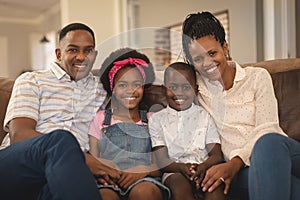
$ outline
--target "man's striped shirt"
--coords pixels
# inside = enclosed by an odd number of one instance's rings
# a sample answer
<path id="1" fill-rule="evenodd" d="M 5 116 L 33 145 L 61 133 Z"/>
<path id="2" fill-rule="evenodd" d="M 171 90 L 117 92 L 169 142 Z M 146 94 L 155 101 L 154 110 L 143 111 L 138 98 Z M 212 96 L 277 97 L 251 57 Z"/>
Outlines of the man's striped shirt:
<path id="1" fill-rule="evenodd" d="M 89 124 L 95 115 L 96 112 L 103 103 L 106 93 L 103 89 L 98 77 L 93 76 L 91 73 L 86 77 L 77 81 L 72 81 L 69 75 L 61 68 L 57 64 L 53 63 L 49 70 L 24 73 L 16 79 L 4 122 L 4 127 L 6 131 L 8 131 L 9 125 L 9 121 L 17 117 L 27 117 L 33 119 L 37 122 L 36 130 L 44 134 L 57 129 L 62 129 L 70 131 L 75 135 L 83 150 L 89 150 L 88 139 L 88 132 Z"/>

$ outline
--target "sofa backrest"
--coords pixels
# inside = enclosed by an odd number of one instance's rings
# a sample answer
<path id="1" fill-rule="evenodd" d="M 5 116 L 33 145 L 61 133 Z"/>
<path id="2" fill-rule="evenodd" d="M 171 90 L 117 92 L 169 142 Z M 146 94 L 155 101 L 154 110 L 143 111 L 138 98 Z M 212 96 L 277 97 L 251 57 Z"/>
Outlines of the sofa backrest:
<path id="1" fill-rule="evenodd" d="M 285 132 L 291 137 L 299 141 L 300 141 L 300 69 L 296 69 L 291 71 L 281 72 L 275 73 L 271 75 L 273 81 L 275 92 L 278 102 L 278 106 L 280 122 L 280 125 Z"/>
<path id="2" fill-rule="evenodd" d="M 294 59 L 278 59 L 274 61 L 266 61 L 254 64 L 256 65 L 254 66 L 263 67 L 267 69 L 271 75 L 274 87 L 275 94 L 278 101 L 278 109 L 279 115 L 280 125 L 285 132 L 292 138 L 297 139 L 300 143 L 300 61 L 299 57 Z"/>
<path id="3" fill-rule="evenodd" d="M 288 59 L 279 59 L 259 62 L 254 64 L 246 64 L 242 66 L 252 65 L 250 66 L 261 67 L 267 69 L 271 76 L 273 82 L 274 90 L 278 103 L 278 110 L 280 126 L 290 137 L 295 139 L 300 142 L 300 58 L 292 58 Z"/>

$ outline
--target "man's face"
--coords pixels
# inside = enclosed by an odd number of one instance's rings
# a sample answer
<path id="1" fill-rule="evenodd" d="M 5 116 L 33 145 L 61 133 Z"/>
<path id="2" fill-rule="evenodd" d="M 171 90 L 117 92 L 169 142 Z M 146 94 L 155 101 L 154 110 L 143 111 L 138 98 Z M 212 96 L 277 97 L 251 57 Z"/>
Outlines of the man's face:
<path id="1" fill-rule="evenodd" d="M 92 35 L 88 31 L 84 30 L 75 30 L 67 33 L 65 37 L 60 41 L 58 50 L 56 48 L 56 56 L 62 69 L 66 71 L 70 76 L 74 80 L 79 80 L 83 78 L 88 75 L 92 68 L 95 61 L 97 55 L 97 51 L 95 49 L 94 41 Z"/>

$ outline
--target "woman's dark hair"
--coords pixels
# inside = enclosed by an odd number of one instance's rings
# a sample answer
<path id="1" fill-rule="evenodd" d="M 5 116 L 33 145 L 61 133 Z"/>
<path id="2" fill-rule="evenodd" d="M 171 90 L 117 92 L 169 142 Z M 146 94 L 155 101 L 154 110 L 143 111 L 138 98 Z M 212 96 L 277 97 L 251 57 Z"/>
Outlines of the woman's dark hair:
<path id="1" fill-rule="evenodd" d="M 85 30 L 89 32 L 92 36 L 94 43 L 95 46 L 95 38 L 94 33 L 92 29 L 86 25 L 81 23 L 72 23 L 70 24 L 69 24 L 63 28 L 59 31 L 59 41 L 60 41 L 65 37 L 68 32 L 78 30 Z"/>
<path id="2" fill-rule="evenodd" d="M 103 85 L 103 87 L 107 92 L 108 97 L 112 97 L 112 91 L 110 87 L 109 75 L 108 75 L 111 69 L 114 65 L 114 62 L 119 61 L 130 58 L 138 58 L 144 60 L 148 65 L 147 67 L 141 66 L 145 73 L 146 77 L 144 88 L 146 89 L 150 86 L 151 86 L 154 81 L 155 77 L 153 66 L 149 59 L 146 55 L 141 53 L 134 49 L 128 48 L 121 48 L 111 53 L 104 61 L 100 69 L 100 80 Z M 130 67 L 134 68 L 137 66 L 129 64 L 127 64 L 123 67 Z M 145 106 L 144 105 L 140 105 L 140 107 L 144 108 Z M 141 103 L 143 104 L 143 99 Z"/>
<path id="3" fill-rule="evenodd" d="M 185 61 L 191 64 L 193 63 L 189 52 L 189 46 L 193 40 L 196 40 L 203 37 L 208 36 L 212 36 L 223 46 L 226 41 L 225 36 L 225 31 L 223 26 L 220 22 L 214 15 L 209 12 L 200 12 L 196 13 L 193 13 L 188 15 L 183 23 L 182 28 L 182 40 L 183 50 L 185 58 Z"/>

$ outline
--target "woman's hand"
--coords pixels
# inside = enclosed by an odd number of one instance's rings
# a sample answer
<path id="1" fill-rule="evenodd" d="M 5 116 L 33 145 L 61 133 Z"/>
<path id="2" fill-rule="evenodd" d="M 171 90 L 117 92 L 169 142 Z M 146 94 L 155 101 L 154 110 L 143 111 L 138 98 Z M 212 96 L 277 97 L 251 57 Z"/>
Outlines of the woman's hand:
<path id="1" fill-rule="evenodd" d="M 206 174 L 203 181 L 202 182 L 201 186 L 203 191 L 206 192 L 206 191 L 211 192 L 221 184 L 224 183 L 225 185 L 224 193 L 225 195 L 228 193 L 230 186 L 232 180 L 239 171 L 244 165 L 243 161 L 238 157 L 235 157 L 229 161 L 228 162 L 216 165 L 213 166 L 206 171 Z"/>

